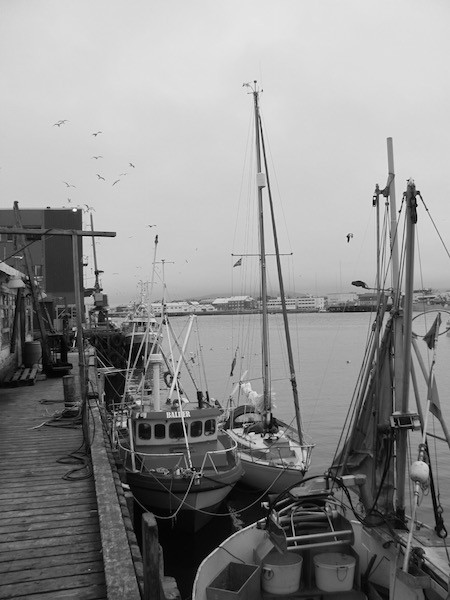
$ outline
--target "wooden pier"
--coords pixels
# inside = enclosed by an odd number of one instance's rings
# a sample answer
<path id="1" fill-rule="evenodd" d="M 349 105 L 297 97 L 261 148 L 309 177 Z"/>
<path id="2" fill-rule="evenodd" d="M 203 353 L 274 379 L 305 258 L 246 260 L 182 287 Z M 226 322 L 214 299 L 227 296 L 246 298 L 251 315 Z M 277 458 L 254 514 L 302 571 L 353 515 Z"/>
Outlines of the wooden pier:
<path id="1" fill-rule="evenodd" d="M 88 402 L 89 428 L 82 427 L 79 408 L 65 406 L 62 378 L 40 379 L 39 374 L 33 386 L 0 388 L 0 598 L 44 600 L 59 599 L 81 599 L 135 600 L 171 597 L 162 591 L 160 573 L 149 575 L 143 565 L 140 551 L 135 538 L 121 484 L 113 465 L 96 402 Z M 152 589 L 144 590 L 143 581 L 153 576 Z M 178 597 L 176 585 L 172 585 L 174 599 Z"/>

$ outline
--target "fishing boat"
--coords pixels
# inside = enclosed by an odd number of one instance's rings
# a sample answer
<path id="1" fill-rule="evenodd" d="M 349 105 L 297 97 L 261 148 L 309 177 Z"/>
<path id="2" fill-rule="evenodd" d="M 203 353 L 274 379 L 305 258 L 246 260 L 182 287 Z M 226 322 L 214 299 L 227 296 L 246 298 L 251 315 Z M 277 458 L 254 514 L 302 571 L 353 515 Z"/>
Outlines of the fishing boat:
<path id="1" fill-rule="evenodd" d="M 141 282 L 141 286 L 140 301 L 136 304 L 131 312 L 127 314 L 121 325 L 121 330 L 125 339 L 125 344 L 129 352 L 130 357 L 130 361 L 138 357 L 138 361 L 142 364 L 145 354 L 154 349 L 155 351 L 159 348 L 161 340 L 161 328 L 159 323 L 151 311 L 151 304 L 149 300 L 145 301 L 145 295 L 144 290 L 147 285 L 145 282 Z M 155 237 L 155 253 L 158 243 L 158 236 Z M 147 290 L 147 295 L 151 296 L 151 291 Z M 153 274 L 152 277 L 152 283 L 151 288 L 153 288 Z"/>
<path id="2" fill-rule="evenodd" d="M 280 597 L 299 598 L 341 598 L 357 600 L 435 600 L 450 598 L 449 552 L 442 499 L 448 500 L 448 492 L 437 465 L 449 464 L 450 435 L 440 405 L 435 371 L 441 322 L 440 313 L 427 322 L 428 312 L 423 315 L 425 327 L 418 333 L 419 326 L 412 309 L 415 244 L 420 217 L 418 202 L 421 197 L 412 180 L 408 181 L 399 218 L 396 210 L 392 141 L 388 138 L 389 177 L 384 191 L 377 188 L 372 200 L 377 212 L 377 268 L 376 283 L 378 305 L 354 394 L 338 448 L 325 475 L 309 478 L 267 502 L 267 517 L 236 532 L 220 544 L 199 566 L 193 588 L 192 600 L 208 600 L 223 589 L 250 590 L 254 600 Z M 385 207 L 385 227 L 380 227 L 380 204 Z M 428 513 L 422 506 L 430 496 Z"/>
<path id="3" fill-rule="evenodd" d="M 124 467 L 127 482 L 136 500 L 144 507 L 151 510 L 159 520 L 169 520 L 181 530 L 192 532 L 198 531 L 212 518 L 243 473 L 236 443 L 220 429 L 219 424 L 223 411 L 219 403 L 210 398 L 206 383 L 206 373 L 199 336 L 196 316 L 191 314 L 181 340 L 181 332 L 177 334 L 164 311 L 158 324 L 147 310 L 147 323 L 142 332 L 133 327 L 123 390 L 120 401 L 109 403 L 108 413 L 112 443 Z M 196 344 L 190 338 L 195 325 L 197 333 Z M 104 370 L 103 377 L 114 376 L 116 372 Z M 153 268 L 156 263 L 156 249 L 158 241 L 156 236 Z M 183 382 L 182 371 L 187 375 Z"/>
<path id="4" fill-rule="evenodd" d="M 294 359 L 291 343 L 279 247 L 269 180 L 259 103 L 259 93 L 256 82 L 246 85 L 250 88 L 254 103 L 255 138 L 256 154 L 256 191 L 257 199 L 261 306 L 261 374 L 257 376 L 262 383 L 262 395 L 252 388 L 252 383 L 256 378 L 246 379 L 242 376 L 238 385 L 230 396 L 223 428 L 238 446 L 238 451 L 244 467 L 243 483 L 262 492 L 279 493 L 292 483 L 299 482 L 309 468 L 313 444 L 308 441 L 302 427 Z M 274 412 L 272 379 L 279 378 L 279 372 L 274 376 L 270 358 L 269 321 L 266 260 L 266 235 L 264 219 L 267 211 L 270 216 L 283 320 L 284 335 L 289 366 L 289 375 L 292 398 L 292 410 L 295 414 L 295 426 L 280 419 Z M 238 390 L 238 402 L 234 402 L 234 394 Z M 267 203 L 262 193 L 267 188 Z M 236 264 L 241 264 L 242 256 Z"/>
<path id="5" fill-rule="evenodd" d="M 127 371 L 122 400 L 109 408 L 110 434 L 113 445 L 125 469 L 126 480 L 136 500 L 147 509 L 151 509 L 157 518 L 171 521 L 184 531 L 196 532 L 212 518 L 243 472 L 236 445 L 217 425 L 223 410 L 205 391 L 201 391 L 195 382 L 193 370 L 187 361 L 192 361 L 192 354 L 187 354 L 188 342 L 196 317 L 191 315 L 183 345 L 174 340 L 170 340 L 171 351 L 168 355 L 161 346 L 154 347 L 146 354 L 144 363 L 139 366 L 137 357 Z M 192 380 L 189 387 L 195 386 L 195 400 L 191 401 L 181 382 L 180 374 L 182 366 L 188 370 Z M 168 325 L 166 333 L 173 332 Z M 179 352 L 175 358 L 176 348 Z"/>

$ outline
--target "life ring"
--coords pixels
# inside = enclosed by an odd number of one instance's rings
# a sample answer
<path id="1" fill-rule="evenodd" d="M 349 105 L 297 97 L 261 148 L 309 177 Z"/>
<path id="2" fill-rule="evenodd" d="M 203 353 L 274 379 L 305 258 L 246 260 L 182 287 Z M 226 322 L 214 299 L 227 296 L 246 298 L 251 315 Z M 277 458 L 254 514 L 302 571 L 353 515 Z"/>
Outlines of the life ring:
<path id="1" fill-rule="evenodd" d="M 223 429 L 227 429 L 241 425 L 241 423 L 237 424 L 236 419 L 241 416 L 247 414 L 260 417 L 258 412 L 253 405 L 246 404 L 240 405 L 232 409 L 230 415 L 223 425 Z M 248 420 L 254 421 L 254 419 L 250 419 Z"/>
<path id="2" fill-rule="evenodd" d="M 169 388 L 172 386 L 173 380 L 173 376 L 171 372 L 169 371 L 167 371 L 163 373 L 163 376 L 164 382 L 167 388 Z"/>

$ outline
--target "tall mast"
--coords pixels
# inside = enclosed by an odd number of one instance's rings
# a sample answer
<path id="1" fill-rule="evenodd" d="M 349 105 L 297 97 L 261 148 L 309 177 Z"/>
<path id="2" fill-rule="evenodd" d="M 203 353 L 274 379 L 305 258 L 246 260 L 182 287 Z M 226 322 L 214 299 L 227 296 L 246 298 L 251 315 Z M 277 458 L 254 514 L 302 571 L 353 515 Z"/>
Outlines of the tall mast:
<path id="1" fill-rule="evenodd" d="M 304 439 L 301 419 L 297 381 L 294 362 L 288 319 L 284 286 L 276 225 L 271 190 L 270 181 L 265 149 L 264 137 L 261 122 L 260 129 L 262 148 L 267 181 L 267 185 L 271 216 L 273 234 L 278 276 L 283 318 L 288 358 L 290 373 L 290 378 L 295 410 L 296 422 L 300 443 L 304 444 Z"/>
<path id="2" fill-rule="evenodd" d="M 413 180 L 408 180 L 406 195 L 406 257 L 404 301 L 403 314 L 403 369 L 401 403 L 401 412 L 405 414 L 408 410 L 411 368 L 412 324 L 412 307 L 414 280 L 415 231 L 417 220 L 417 211 L 416 188 Z M 400 428 L 398 432 L 397 455 L 397 501 L 396 514 L 399 519 L 404 520 L 405 508 L 405 490 L 407 447 L 407 436 L 408 430 Z"/>
<path id="3" fill-rule="evenodd" d="M 268 332 L 267 293 L 266 258 L 264 229 L 263 198 L 262 191 L 266 184 L 266 178 L 261 165 L 261 151 L 259 122 L 260 118 L 259 111 L 259 92 L 257 88 L 257 83 L 255 80 L 252 90 L 254 101 L 255 137 L 256 149 L 256 155 L 258 202 L 259 242 L 260 246 L 260 266 L 261 288 L 262 310 L 262 369 L 263 387 L 264 415 L 265 425 L 269 426 L 271 419 L 271 405 L 269 371 Z"/>

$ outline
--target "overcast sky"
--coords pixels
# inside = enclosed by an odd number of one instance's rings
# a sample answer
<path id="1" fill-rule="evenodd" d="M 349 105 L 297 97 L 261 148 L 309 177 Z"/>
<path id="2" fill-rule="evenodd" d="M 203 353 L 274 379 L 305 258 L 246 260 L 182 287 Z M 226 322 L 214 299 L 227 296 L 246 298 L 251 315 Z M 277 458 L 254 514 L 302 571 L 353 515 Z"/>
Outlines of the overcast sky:
<path id="1" fill-rule="evenodd" d="M 150 279 L 154 235 L 159 235 L 158 259 L 167 260 L 166 279 L 171 299 L 227 292 L 231 282 L 236 223 L 253 101 L 241 84 L 257 79 L 262 88 L 261 107 L 282 210 L 282 249 L 294 253 L 296 292 L 320 293 L 350 289 L 348 281 L 373 278 L 374 215 L 370 204 L 376 182 L 384 188 L 387 178 L 386 137 L 393 137 L 398 200 L 412 176 L 448 246 L 449 240 L 450 163 L 449 109 L 450 105 L 450 5 L 448 0 L 85 0 L 0 0 L 0 190 L 3 207 L 31 208 L 91 207 L 96 230 L 117 232 L 117 237 L 100 239 L 97 251 L 103 286 L 111 304 L 127 302 L 138 296 L 138 282 Z M 424 284 L 449 289 L 446 252 L 424 238 L 420 247 L 435 256 L 435 267 Z M 92 257 L 86 270 L 87 286 L 93 283 Z M 85 212 L 85 229 L 89 229 L 89 213 Z M 83 254 L 92 256 L 89 242 Z M 346 233 L 355 236 L 347 244 Z"/>

